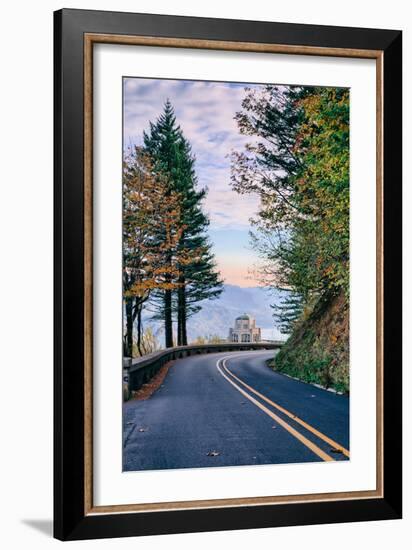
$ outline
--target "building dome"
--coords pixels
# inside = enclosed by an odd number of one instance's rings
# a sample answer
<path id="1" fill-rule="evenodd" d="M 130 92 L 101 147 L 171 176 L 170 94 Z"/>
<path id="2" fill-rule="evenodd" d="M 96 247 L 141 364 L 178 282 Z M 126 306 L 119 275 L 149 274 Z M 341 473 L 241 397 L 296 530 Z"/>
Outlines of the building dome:
<path id="1" fill-rule="evenodd" d="M 237 317 L 236 320 L 249 320 L 251 319 L 249 315 L 245 313 L 242 315 Z"/>
<path id="2" fill-rule="evenodd" d="M 229 334 L 228 341 L 235 343 L 252 343 L 261 341 L 261 330 L 258 326 L 257 328 L 255 318 L 245 312 L 243 315 L 238 316 L 235 320 L 234 327 L 229 329 Z"/>

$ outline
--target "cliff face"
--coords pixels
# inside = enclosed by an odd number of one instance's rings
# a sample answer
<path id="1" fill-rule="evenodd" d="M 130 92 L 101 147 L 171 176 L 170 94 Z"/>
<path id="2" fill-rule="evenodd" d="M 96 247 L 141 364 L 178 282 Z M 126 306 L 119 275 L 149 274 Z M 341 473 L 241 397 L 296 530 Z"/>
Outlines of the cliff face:
<path id="1" fill-rule="evenodd" d="M 273 365 L 275 370 L 294 376 L 306 382 L 317 383 L 325 387 L 348 393 L 349 389 L 349 307 L 348 300 L 343 293 L 317 304 L 312 313 L 298 325 L 283 347 L 276 356 Z"/>

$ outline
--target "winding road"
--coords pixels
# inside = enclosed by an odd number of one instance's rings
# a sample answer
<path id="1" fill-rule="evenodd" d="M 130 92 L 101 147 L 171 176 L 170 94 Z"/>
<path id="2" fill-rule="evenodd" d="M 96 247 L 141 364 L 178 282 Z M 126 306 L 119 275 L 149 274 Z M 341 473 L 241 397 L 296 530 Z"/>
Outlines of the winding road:
<path id="1" fill-rule="evenodd" d="M 127 471 L 264 464 L 298 463 L 349 459 L 349 398 L 313 386 L 272 371 L 265 363 L 273 356 L 273 351 L 248 351 L 191 356 L 174 362 L 160 388 L 146 401 L 131 400 L 124 405 L 123 470 Z"/>

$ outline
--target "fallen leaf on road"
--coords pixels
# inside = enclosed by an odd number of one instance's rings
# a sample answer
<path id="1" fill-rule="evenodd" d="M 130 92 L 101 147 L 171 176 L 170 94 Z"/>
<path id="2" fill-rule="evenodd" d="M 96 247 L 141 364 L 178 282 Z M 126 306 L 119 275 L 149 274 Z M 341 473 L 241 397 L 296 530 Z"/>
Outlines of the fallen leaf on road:
<path id="1" fill-rule="evenodd" d="M 220 452 L 214 450 L 207 452 L 207 456 L 213 457 L 221 455 L 220 454 Z"/>
<path id="2" fill-rule="evenodd" d="M 145 384 L 138 390 L 133 393 L 133 400 L 140 401 L 149 399 L 153 394 L 153 393 L 159 389 L 169 370 L 172 365 L 172 362 L 169 362 L 164 365 L 161 368 L 158 372 L 150 381 Z"/>
<path id="3" fill-rule="evenodd" d="M 343 453 L 342 449 L 334 448 L 330 449 L 330 452 L 333 453 L 341 454 Z"/>

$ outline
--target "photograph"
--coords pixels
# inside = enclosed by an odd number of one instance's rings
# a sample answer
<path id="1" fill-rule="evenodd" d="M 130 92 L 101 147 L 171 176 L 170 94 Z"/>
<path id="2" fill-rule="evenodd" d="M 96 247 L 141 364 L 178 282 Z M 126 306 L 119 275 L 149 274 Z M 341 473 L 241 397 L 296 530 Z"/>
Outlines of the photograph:
<path id="1" fill-rule="evenodd" d="M 336 27 L 320 16 L 283 23 L 280 12 L 266 20 L 234 19 L 236 13 L 202 16 L 67 9 L 54 12 L 54 338 L 53 342 L 54 450 L 54 538 L 68 540 L 247 530 L 359 522 L 400 519 L 402 513 L 402 31 L 370 25 L 356 19 Z"/>
<path id="2" fill-rule="evenodd" d="M 350 309 L 350 88 L 310 86 L 293 83 L 256 83 L 150 78 L 123 76 L 122 89 L 123 134 L 122 153 L 122 336 L 123 362 L 119 367 L 123 396 L 123 472 L 192 468 L 210 468 L 333 462 L 350 460 Z"/>

